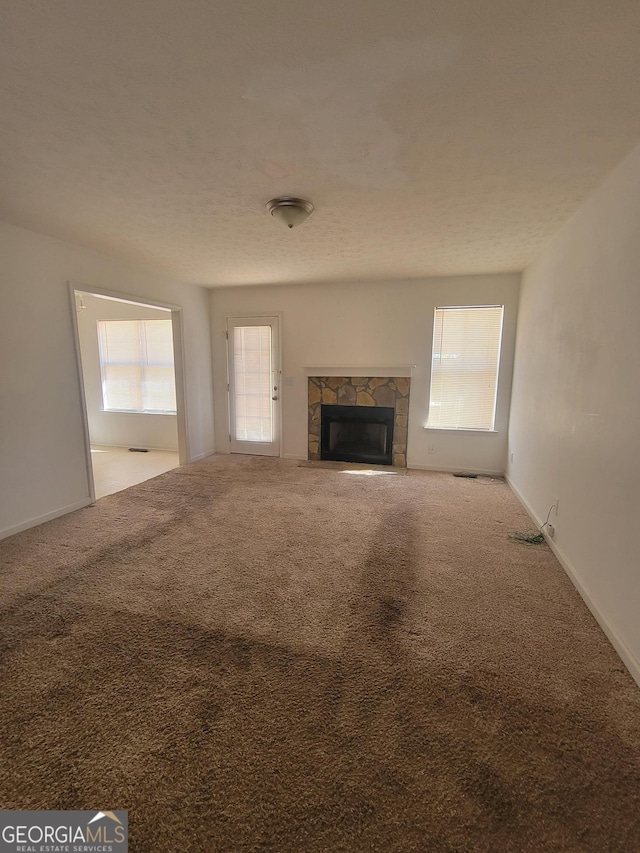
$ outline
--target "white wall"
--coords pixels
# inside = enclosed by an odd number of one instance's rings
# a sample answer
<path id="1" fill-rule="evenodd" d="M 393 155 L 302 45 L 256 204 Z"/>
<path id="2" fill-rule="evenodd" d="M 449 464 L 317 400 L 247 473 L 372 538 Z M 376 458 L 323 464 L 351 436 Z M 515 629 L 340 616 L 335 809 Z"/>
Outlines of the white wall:
<path id="1" fill-rule="evenodd" d="M 408 466 L 493 472 L 505 471 L 508 417 L 519 284 L 519 275 L 495 275 L 376 283 L 230 288 L 213 290 L 211 297 L 217 451 L 228 452 L 228 412 L 225 341 L 224 336 L 226 317 L 282 313 L 283 375 L 294 383 L 282 386 L 283 435 L 284 455 L 293 458 L 307 458 L 307 382 L 304 367 L 316 366 L 416 364 L 411 383 L 408 447 Z M 505 304 L 503 353 L 499 384 L 496 433 L 457 433 L 424 429 L 428 411 L 433 315 L 436 305 Z"/>
<path id="2" fill-rule="evenodd" d="M 556 496 L 559 500 L 555 540 L 557 553 L 640 684 L 640 549 L 638 543 L 640 506 L 640 146 L 612 174 L 556 236 L 524 274 L 520 306 L 510 433 L 513 462 L 507 471 L 511 482 L 535 516 L 543 521 Z"/>
<path id="3" fill-rule="evenodd" d="M 77 312 L 79 338 L 82 357 L 83 374 L 89 430 L 92 444 L 126 447 L 130 446 L 178 451 L 177 416 L 168 414 L 145 414 L 126 412 L 104 411 L 101 387 L 101 375 L 98 343 L 97 324 L 98 320 L 115 320 L 172 319 L 169 311 L 100 298 L 84 294 L 83 299 L 84 309 Z"/>
<path id="4" fill-rule="evenodd" d="M 213 451 L 213 430 L 208 292 L 202 288 L 181 284 L 118 262 L 99 253 L 15 227 L 0 222 L 0 535 L 4 535 L 87 503 L 89 494 L 86 472 L 81 407 L 72 329 L 72 315 L 67 286 L 69 280 L 82 286 L 116 290 L 144 298 L 173 303 L 183 308 L 189 456 L 193 459 Z"/>

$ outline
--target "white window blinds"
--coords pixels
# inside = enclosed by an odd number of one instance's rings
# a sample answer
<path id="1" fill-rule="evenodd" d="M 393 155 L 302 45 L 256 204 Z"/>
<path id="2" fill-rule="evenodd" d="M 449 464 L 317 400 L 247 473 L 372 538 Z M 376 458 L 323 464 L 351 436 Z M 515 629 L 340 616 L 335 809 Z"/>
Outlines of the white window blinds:
<path id="1" fill-rule="evenodd" d="M 149 413 L 176 413 L 175 379 L 173 356 L 172 321 L 168 320 L 150 320 L 98 321 L 98 336 L 102 383 L 103 409 L 110 410 Z"/>
<path id="2" fill-rule="evenodd" d="M 490 430 L 494 429 L 497 388 L 503 320 L 503 306 L 483 306 L 479 307 L 448 307 L 435 309 L 429 414 L 427 424 L 428 428 Z"/>
<path id="3" fill-rule="evenodd" d="M 271 326 L 236 326 L 233 330 L 233 355 L 235 418 L 235 438 L 241 441 L 271 442 L 273 438 L 273 425 L 271 393 Z"/>

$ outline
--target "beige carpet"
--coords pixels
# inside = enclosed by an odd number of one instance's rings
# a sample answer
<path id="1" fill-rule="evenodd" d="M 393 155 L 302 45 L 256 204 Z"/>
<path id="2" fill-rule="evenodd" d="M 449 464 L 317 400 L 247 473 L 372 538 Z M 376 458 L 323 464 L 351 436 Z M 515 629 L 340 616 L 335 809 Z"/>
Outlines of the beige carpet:
<path id="1" fill-rule="evenodd" d="M 3 578 L 0 791 L 2 808 L 128 809 L 132 851 L 329 851 L 460 853 L 464 851 L 589 851 L 623 853 L 640 850 L 640 693 L 547 547 L 510 542 L 507 534 L 531 526 L 507 485 L 416 471 L 404 476 L 368 476 L 299 466 L 296 462 L 235 456 L 214 458 L 176 470 L 0 543 Z"/>

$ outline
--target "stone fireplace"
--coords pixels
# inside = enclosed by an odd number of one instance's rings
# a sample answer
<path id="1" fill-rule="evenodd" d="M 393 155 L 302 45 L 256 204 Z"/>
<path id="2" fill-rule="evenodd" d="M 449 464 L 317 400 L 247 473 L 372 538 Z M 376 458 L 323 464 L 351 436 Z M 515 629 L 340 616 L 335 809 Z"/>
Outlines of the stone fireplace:
<path id="1" fill-rule="evenodd" d="M 408 413 L 410 384 L 410 377 L 308 376 L 308 456 L 310 460 L 335 459 L 392 465 L 396 467 L 406 467 Z M 376 412 L 359 412 L 361 408 L 376 408 Z"/>

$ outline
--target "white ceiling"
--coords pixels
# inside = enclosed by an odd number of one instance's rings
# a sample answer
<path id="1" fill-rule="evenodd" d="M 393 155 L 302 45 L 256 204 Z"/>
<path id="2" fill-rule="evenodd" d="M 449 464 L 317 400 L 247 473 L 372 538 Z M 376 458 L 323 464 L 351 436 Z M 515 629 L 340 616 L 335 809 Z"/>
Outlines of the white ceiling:
<path id="1" fill-rule="evenodd" d="M 206 285 L 382 279 L 521 270 L 613 166 L 640 140 L 640 2 L 634 0 L 301 0 L 0 0 L 0 219 L 90 246 L 185 280 Z M 265 202 L 282 193 L 311 198 L 317 209 L 306 223 L 290 232 L 266 213 Z"/>

